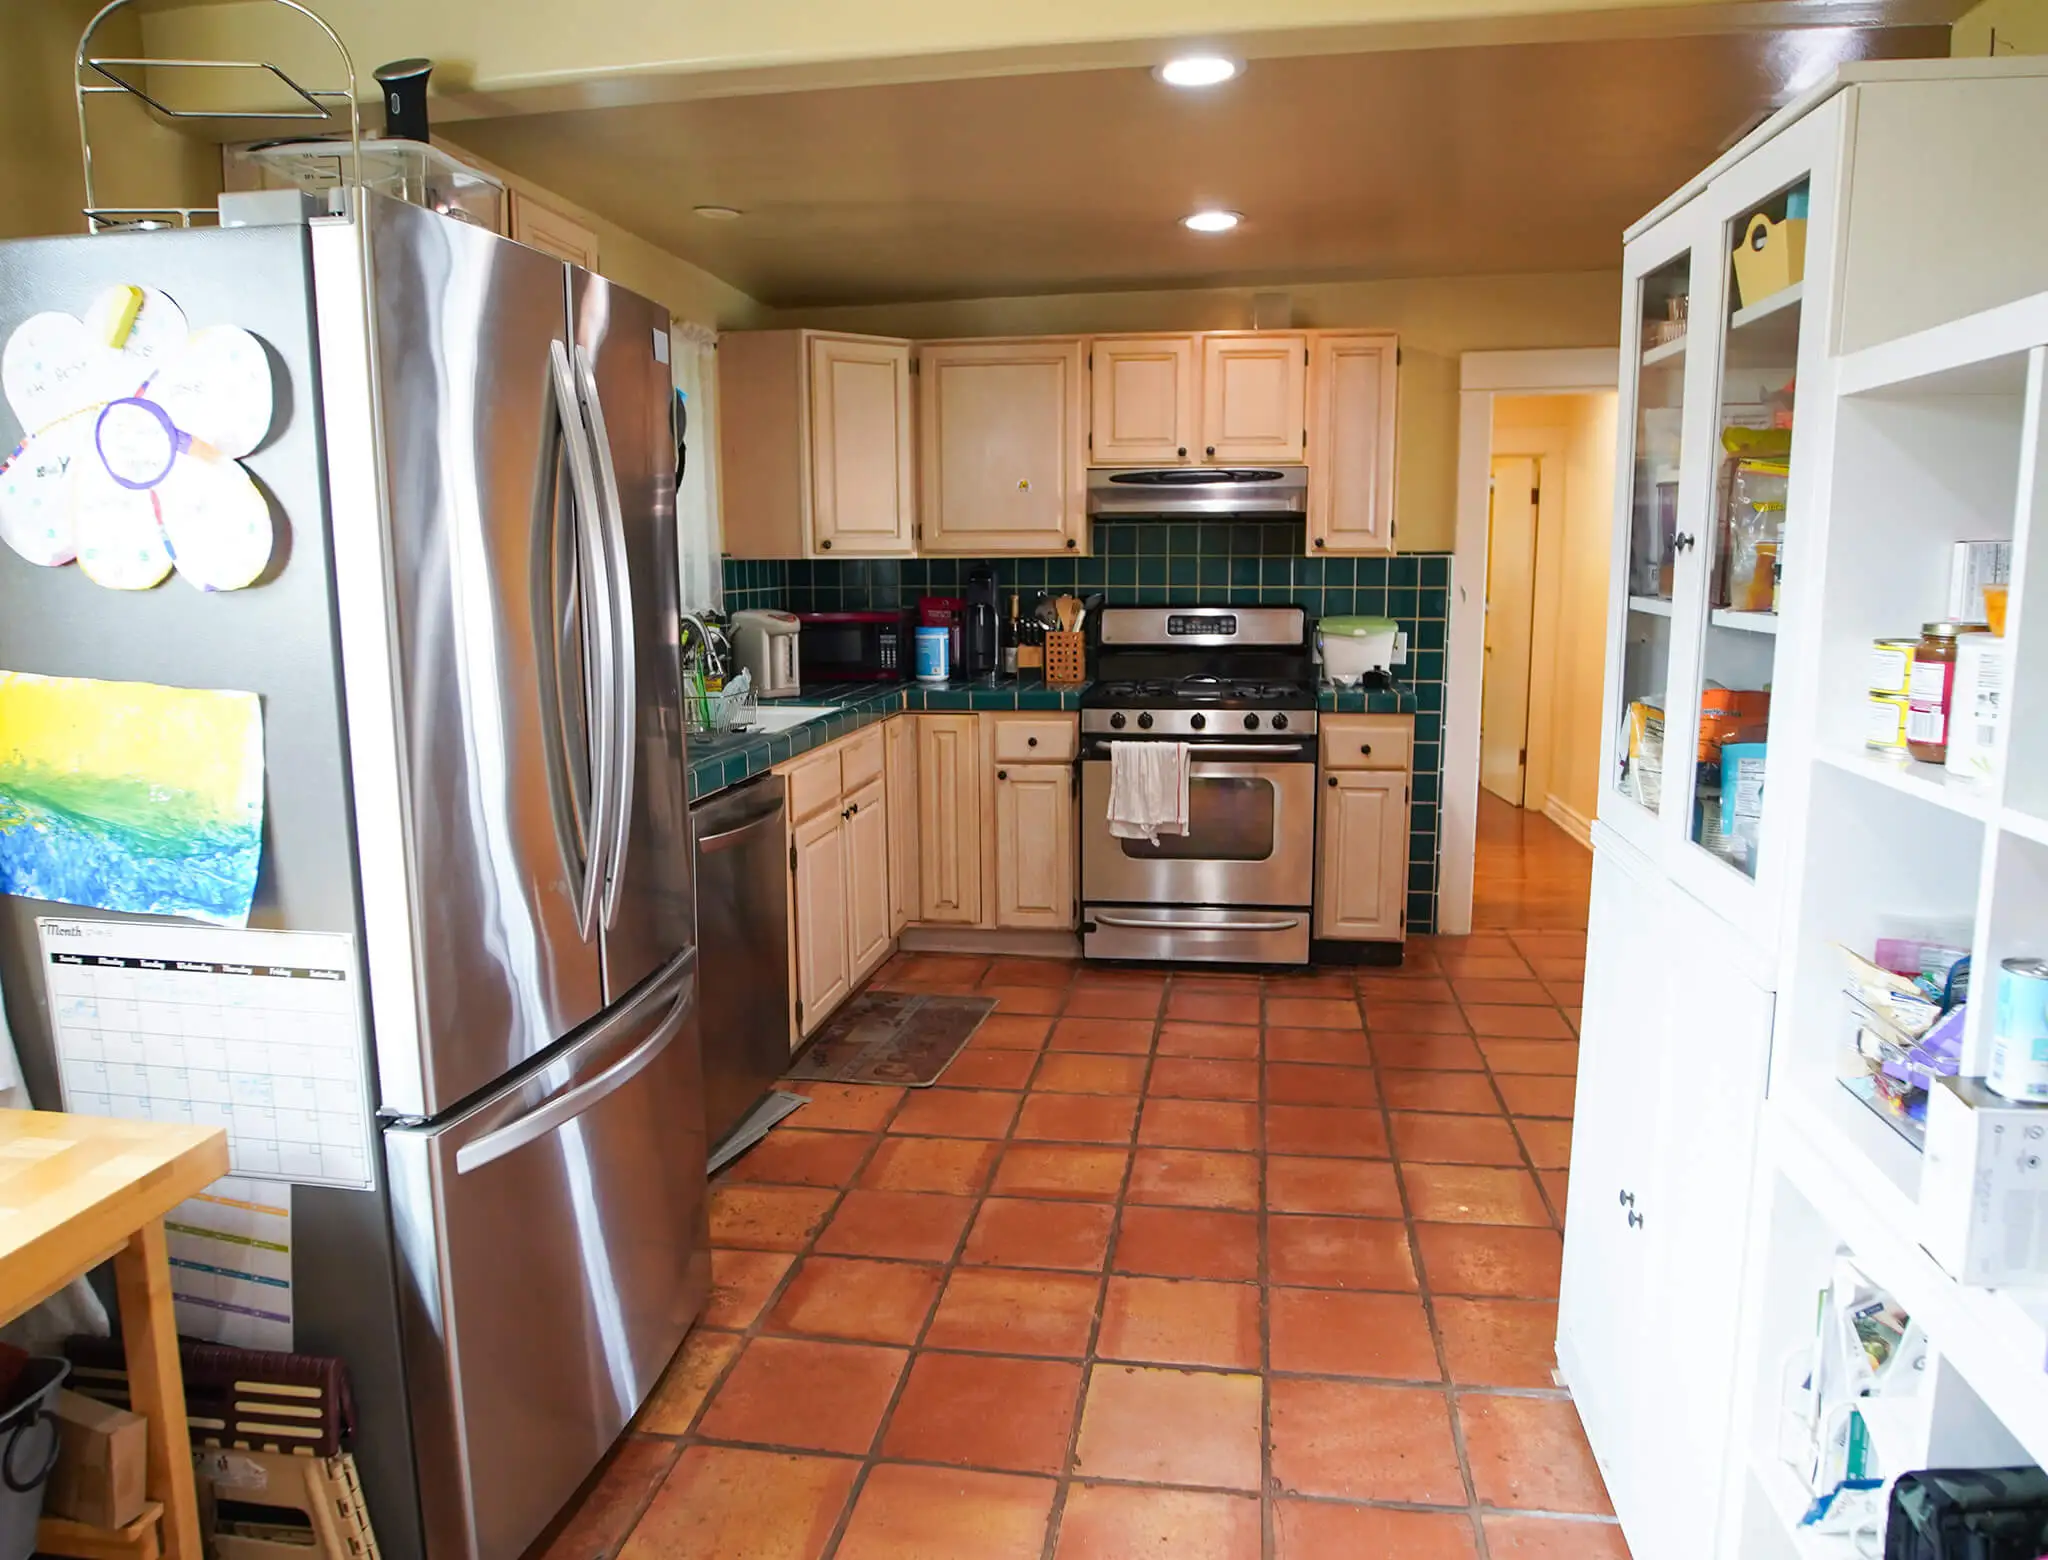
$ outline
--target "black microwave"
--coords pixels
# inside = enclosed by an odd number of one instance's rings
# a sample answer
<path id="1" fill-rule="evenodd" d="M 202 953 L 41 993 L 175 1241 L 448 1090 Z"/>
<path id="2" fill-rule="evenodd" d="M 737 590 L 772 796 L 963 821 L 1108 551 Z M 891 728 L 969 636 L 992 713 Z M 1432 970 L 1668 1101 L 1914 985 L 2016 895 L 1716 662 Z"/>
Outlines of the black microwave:
<path id="1" fill-rule="evenodd" d="M 908 680 L 914 669 L 914 613 L 870 610 L 838 612 L 799 613 L 799 667 L 804 685 L 844 682 L 890 682 Z"/>

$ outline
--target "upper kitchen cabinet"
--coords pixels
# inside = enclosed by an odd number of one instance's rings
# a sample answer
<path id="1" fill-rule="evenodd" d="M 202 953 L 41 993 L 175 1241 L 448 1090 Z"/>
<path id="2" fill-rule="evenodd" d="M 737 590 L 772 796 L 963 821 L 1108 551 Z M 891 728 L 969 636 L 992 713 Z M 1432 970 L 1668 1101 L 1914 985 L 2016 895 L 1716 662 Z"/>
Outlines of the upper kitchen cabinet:
<path id="1" fill-rule="evenodd" d="M 1303 461 L 1307 436 L 1306 384 L 1309 350 L 1305 332 L 1216 332 L 1202 337 L 1202 459 L 1215 463 L 1259 462 L 1295 465 Z"/>
<path id="2" fill-rule="evenodd" d="M 1124 337 L 1095 337 L 1089 345 L 1092 388 L 1090 462 L 1095 465 L 1142 465 L 1179 464 L 1200 456 L 1197 384 L 1198 346 L 1194 335 L 1143 335 Z"/>
<path id="3" fill-rule="evenodd" d="M 1387 332 L 1319 332 L 1314 336 L 1308 373 L 1310 470 L 1308 496 L 1307 535 L 1310 553 L 1387 553 L 1394 549 L 1394 499 L 1398 341 Z"/>
<path id="4" fill-rule="evenodd" d="M 1084 344 L 1078 337 L 927 343 L 919 348 L 921 459 L 919 550 L 926 555 L 1010 556 L 1084 551 L 1087 418 Z"/>
<path id="5" fill-rule="evenodd" d="M 908 556 L 914 549 L 915 519 L 911 342 L 892 339 L 794 330 L 726 334 L 719 341 L 720 445 L 725 552 L 741 558 L 868 557 Z"/>

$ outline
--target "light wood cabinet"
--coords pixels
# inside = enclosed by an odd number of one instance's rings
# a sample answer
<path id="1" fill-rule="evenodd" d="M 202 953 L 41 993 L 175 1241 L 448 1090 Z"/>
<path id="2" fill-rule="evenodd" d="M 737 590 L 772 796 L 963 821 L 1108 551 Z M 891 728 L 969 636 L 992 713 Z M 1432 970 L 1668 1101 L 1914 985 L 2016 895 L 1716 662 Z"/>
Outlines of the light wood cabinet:
<path id="1" fill-rule="evenodd" d="M 998 928 L 1068 930 L 1075 925 L 1075 772 L 1070 764 L 1004 764 L 995 773 L 996 891 L 995 921 Z"/>
<path id="2" fill-rule="evenodd" d="M 1086 416 L 1083 342 L 1076 337 L 1031 340 L 928 343 L 919 348 L 920 450 L 920 552 L 933 555 L 1009 556 L 1081 551 L 1085 534 Z"/>
<path id="3" fill-rule="evenodd" d="M 1394 545 L 1394 497 L 1398 344 L 1393 334 L 1381 332 L 1318 333 L 1314 338 L 1308 373 L 1310 418 L 1307 534 L 1310 552 L 1351 554 L 1392 552 Z"/>
<path id="4" fill-rule="evenodd" d="M 843 818 L 829 810 L 795 827 L 793 837 L 795 952 L 798 1030 L 807 1037 L 848 995 L 852 982 L 847 913 L 847 855 L 842 838 Z"/>
<path id="5" fill-rule="evenodd" d="M 1254 462 L 1301 463 L 1306 441 L 1306 386 L 1308 337 L 1302 332 L 1218 332 L 1202 337 L 1203 459 L 1217 463 Z"/>
<path id="6" fill-rule="evenodd" d="M 894 339 L 797 330 L 729 333 L 719 340 L 720 480 L 724 552 L 734 557 L 761 559 L 820 557 L 908 556 L 915 546 L 914 404 L 911 389 L 912 343 Z"/>
<path id="7" fill-rule="evenodd" d="M 1197 338 L 1192 335 L 1166 336 L 1096 337 L 1089 344 L 1091 396 L 1090 465 L 1179 464 L 1200 457 Z"/>
<path id="8" fill-rule="evenodd" d="M 1404 936 L 1408 830 L 1408 776 L 1405 771 L 1348 771 L 1326 775 L 1318 827 L 1318 880 L 1316 885 L 1315 934 L 1322 938 L 1352 940 L 1397 940 Z"/>
<path id="9" fill-rule="evenodd" d="M 886 771 L 889 730 L 872 726 L 781 766 L 790 828 L 792 885 L 790 918 L 796 1039 L 812 1034 L 885 957 L 900 923 L 893 918 L 890 800 Z"/>
<path id="10" fill-rule="evenodd" d="M 851 980 L 857 985 L 887 954 L 890 939 L 889 828 L 885 781 L 879 775 L 849 797 L 842 831 L 846 862 L 846 912 Z"/>
<path id="11" fill-rule="evenodd" d="M 509 198 L 510 236 L 516 241 L 563 261 L 595 271 L 600 267 L 596 234 L 586 226 L 514 189 Z"/>
<path id="12" fill-rule="evenodd" d="M 981 789 L 977 717 L 972 714 L 918 716 L 918 851 L 921 888 L 919 920 L 974 925 L 981 921 Z"/>
<path id="13" fill-rule="evenodd" d="M 890 930 L 892 937 L 919 914 L 918 849 L 917 716 L 900 715 L 887 722 L 884 728 L 889 847 Z"/>

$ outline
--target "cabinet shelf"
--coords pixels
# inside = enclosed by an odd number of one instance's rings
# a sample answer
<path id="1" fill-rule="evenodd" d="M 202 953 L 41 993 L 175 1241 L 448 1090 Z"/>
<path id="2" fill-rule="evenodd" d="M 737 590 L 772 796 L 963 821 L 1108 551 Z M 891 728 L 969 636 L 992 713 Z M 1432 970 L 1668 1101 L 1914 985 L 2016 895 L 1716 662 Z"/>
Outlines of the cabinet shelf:
<path id="1" fill-rule="evenodd" d="M 1859 749 L 1817 748 L 1815 758 L 1833 768 L 1863 777 L 1876 784 L 1979 822 L 1991 821 L 1996 812 L 1993 793 L 1985 782 L 1949 773 L 1944 767 Z"/>
<path id="2" fill-rule="evenodd" d="M 1778 631 L 1779 616 L 1773 612 L 1738 611 L 1727 609 L 1714 609 L 1709 619 L 1714 627 L 1752 633 L 1775 635 Z"/>
<path id="3" fill-rule="evenodd" d="M 1791 367 L 1796 363 L 1804 286 L 1804 281 L 1788 286 L 1750 306 L 1737 310 L 1730 318 L 1727 351 L 1729 366 L 1737 368 Z"/>
<path id="4" fill-rule="evenodd" d="M 1630 610 L 1668 618 L 1673 615 L 1673 602 L 1668 598 L 1638 595 L 1632 595 L 1627 599 Z"/>
<path id="5" fill-rule="evenodd" d="M 1673 339 L 1645 349 L 1642 354 L 1642 366 L 1646 368 L 1682 362 L 1688 340 L 1687 336 L 1682 335 Z"/>

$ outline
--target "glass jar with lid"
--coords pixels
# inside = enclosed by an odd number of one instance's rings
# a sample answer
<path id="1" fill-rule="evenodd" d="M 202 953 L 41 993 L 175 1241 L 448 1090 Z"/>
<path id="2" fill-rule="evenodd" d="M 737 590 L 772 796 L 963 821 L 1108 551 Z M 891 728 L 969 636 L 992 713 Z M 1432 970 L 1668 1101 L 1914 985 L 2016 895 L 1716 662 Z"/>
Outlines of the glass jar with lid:
<path id="1" fill-rule="evenodd" d="M 1923 624 L 1922 635 L 1913 651 L 1906 732 L 1908 753 L 1918 761 L 1940 764 L 1946 759 L 1958 636 L 1989 631 L 1987 624 L 1940 620 Z"/>

